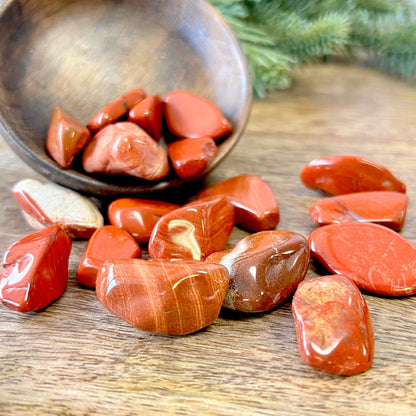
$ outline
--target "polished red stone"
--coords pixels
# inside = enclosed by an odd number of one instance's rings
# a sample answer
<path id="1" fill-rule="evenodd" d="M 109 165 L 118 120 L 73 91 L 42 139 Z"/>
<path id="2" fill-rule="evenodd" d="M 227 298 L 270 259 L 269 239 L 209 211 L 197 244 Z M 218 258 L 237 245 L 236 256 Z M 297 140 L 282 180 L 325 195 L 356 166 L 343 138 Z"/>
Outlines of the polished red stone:
<path id="1" fill-rule="evenodd" d="M 14 243 L 6 250 L 3 260 L 3 268 L 0 278 L 0 301 L 9 308 L 21 312 L 28 312 L 43 309 L 63 294 L 66 288 L 68 277 L 68 263 L 72 244 L 70 239 L 64 231 L 58 226 L 54 225 L 26 236 Z"/>
<path id="2" fill-rule="evenodd" d="M 166 259 L 203 260 L 211 253 L 224 249 L 232 231 L 234 223 L 234 211 L 232 206 L 224 197 L 214 197 L 188 204 L 165 215 L 159 220 L 154 228 L 150 238 L 148 248 L 150 257 L 156 259 Z"/>
<path id="3" fill-rule="evenodd" d="M 166 176 L 169 172 L 170 168 L 166 151 L 160 146 L 142 129 L 135 124 L 130 122 L 116 122 L 118 123 L 108 125 L 94 136 L 83 153 L 82 164 L 84 169 L 88 172 L 92 172 L 120 175 L 129 175 L 152 181 L 158 180 Z"/>
<path id="4" fill-rule="evenodd" d="M 300 176 L 302 181 L 307 188 L 317 189 L 332 195 L 337 195 L 355 192 L 376 191 L 389 191 L 406 192 L 406 185 L 399 180 L 386 168 L 377 162 L 362 157 L 347 155 L 338 155 L 340 156 L 323 157 L 309 162 L 303 169 Z"/>
<path id="5" fill-rule="evenodd" d="M 102 226 L 104 221 L 102 216 L 98 209 L 90 199 L 70 189 L 63 187 L 51 182 L 44 184 L 36 180 L 30 179 L 24 179 L 16 183 L 13 189 L 13 194 L 22 211 L 24 216 L 28 222 L 33 228 L 40 229 L 54 224 L 58 225 L 68 234 L 70 238 L 88 238 L 93 234 L 95 230 Z"/>
<path id="6" fill-rule="evenodd" d="M 63 168 L 68 168 L 72 165 L 74 157 L 84 148 L 90 139 L 91 133 L 89 129 L 83 125 L 69 113 L 58 107 L 56 107 L 53 111 L 50 121 L 48 131 L 46 142 L 46 149 L 50 156 Z"/>
<path id="7" fill-rule="evenodd" d="M 304 279 L 309 266 L 309 251 L 307 239 L 299 234 L 288 231 L 262 231 L 248 236 L 239 242 L 230 250 L 226 250 L 214 253 L 207 257 L 206 261 L 223 264 L 228 270 L 230 275 L 230 283 L 223 306 L 235 310 L 245 312 L 263 312 L 274 308 L 285 301 L 295 290 L 300 281 Z"/>
<path id="8" fill-rule="evenodd" d="M 154 96 L 149 96 L 140 101 L 129 111 L 128 116 L 129 121 L 133 122 L 147 132 L 154 140 L 159 141 L 162 136 L 163 105 L 164 104 L 159 95 L 152 95 Z"/>
<path id="9" fill-rule="evenodd" d="M 115 260 L 105 263 L 97 275 L 96 293 L 99 300 L 111 313 L 142 330 L 171 335 L 183 335 L 197 331 L 211 324 L 218 317 L 229 282 L 229 277 L 226 268 L 217 264 L 211 264 L 195 261 L 186 261 L 176 262 L 152 260 L 133 259 L 129 260 Z"/>
<path id="10" fill-rule="evenodd" d="M 357 287 L 345 276 L 339 275 L 307 279 L 300 283 L 293 297 L 292 308 L 295 324 L 300 355 L 304 362 L 315 369 L 339 375 L 354 375 L 368 370 L 372 365 L 374 353 L 374 342 L 371 318 L 365 301 Z"/>
<path id="11" fill-rule="evenodd" d="M 234 207 L 235 211 L 235 220 L 236 224 L 250 231 L 261 231 L 273 229 L 278 225 L 280 217 L 280 211 L 272 190 L 269 185 L 256 175 L 246 174 L 228 179 L 202 191 L 198 196 L 200 199 L 208 196 L 221 195 L 226 197 Z"/>
<path id="12" fill-rule="evenodd" d="M 191 138 L 210 137 L 214 139 L 218 139 L 227 135 L 232 132 L 232 126 L 214 103 L 190 92 L 182 90 L 175 90 L 167 94 L 164 98 L 165 103 L 164 110 L 164 115 L 168 128 L 173 135 L 183 138 Z"/>
<path id="13" fill-rule="evenodd" d="M 416 294 L 416 248 L 409 242 L 396 232 L 386 227 L 370 223 L 352 222 L 328 225 L 314 230 L 309 237 L 311 255 L 333 273 L 342 274 L 350 278 L 361 289 L 381 295 L 392 296 L 404 296 Z"/>
<path id="14" fill-rule="evenodd" d="M 203 172 L 207 167 L 216 157 L 218 150 L 217 146 L 212 138 L 208 137 L 202 137 L 204 138 L 182 139 L 169 143 L 168 148 L 168 155 L 175 171 L 180 178 L 189 178 Z"/>
<path id="15" fill-rule="evenodd" d="M 92 132 L 96 133 L 104 127 L 110 124 L 115 122 L 128 113 L 128 111 L 134 107 L 137 103 L 145 98 L 146 94 L 144 90 L 140 88 L 137 88 L 123 95 L 107 105 L 94 116 L 88 123 L 88 127 Z"/>
<path id="16" fill-rule="evenodd" d="M 309 211 L 309 214 L 313 222 L 318 225 L 326 225 L 336 223 L 355 221 L 362 222 L 371 222 L 386 226 L 395 230 L 400 230 L 404 223 L 406 215 L 408 203 L 408 198 L 406 194 L 398 192 L 384 191 L 374 191 L 370 192 L 360 192 L 330 197 L 322 199 L 313 204 Z"/>
<path id="17" fill-rule="evenodd" d="M 105 225 L 96 231 L 89 240 L 84 252 L 76 275 L 78 282 L 86 286 L 92 287 L 96 287 L 96 277 L 99 270 L 106 261 L 116 259 L 124 259 L 137 258 L 141 256 L 141 250 L 138 244 L 128 232 L 112 225 Z"/>
<path id="18" fill-rule="evenodd" d="M 176 209 L 180 208 L 180 205 L 168 202 L 144 199 L 132 198 L 121 198 L 113 201 L 108 207 L 108 219 L 112 225 L 122 228 L 130 233 L 138 243 L 147 243 L 154 228 L 158 220 L 164 215 Z"/>

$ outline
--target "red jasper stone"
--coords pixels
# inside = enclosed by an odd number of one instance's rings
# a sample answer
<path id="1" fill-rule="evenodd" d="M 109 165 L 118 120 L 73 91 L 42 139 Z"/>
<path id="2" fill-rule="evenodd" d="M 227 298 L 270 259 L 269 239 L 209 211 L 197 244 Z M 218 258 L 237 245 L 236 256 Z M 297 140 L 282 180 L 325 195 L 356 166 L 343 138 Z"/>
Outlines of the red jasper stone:
<path id="1" fill-rule="evenodd" d="M 74 116 L 58 107 L 56 107 L 53 111 L 50 122 L 46 142 L 46 149 L 50 156 L 63 168 L 67 169 L 72 165 L 74 157 L 77 154 L 84 148 L 90 139 L 91 133 L 89 129 L 76 120 Z"/>
<path id="2" fill-rule="evenodd" d="M 202 137 L 204 138 L 185 139 L 174 141 L 168 145 L 168 155 L 175 171 L 180 178 L 188 178 L 197 175 L 205 170 L 209 164 L 213 161 L 217 154 L 218 150 L 217 146 L 212 138 L 208 137 Z"/>
<path id="3" fill-rule="evenodd" d="M 280 211 L 272 190 L 269 185 L 257 176 L 249 174 L 245 174 L 228 179 L 202 191 L 198 196 L 200 199 L 208 196 L 221 195 L 226 197 L 234 207 L 235 211 L 235 220 L 236 224 L 250 231 L 261 231 L 273 229 L 278 225 L 280 217 Z"/>
<path id="4" fill-rule="evenodd" d="M 96 293 L 99 300 L 111 313 L 142 330 L 171 335 L 183 335 L 197 331 L 209 325 L 218 317 L 227 288 L 229 280 L 227 269 L 221 265 L 190 261 L 173 262 L 153 260 L 133 259 L 129 260 L 115 260 L 106 262 L 97 275 Z"/>
<path id="5" fill-rule="evenodd" d="M 224 249 L 232 231 L 234 223 L 234 211 L 232 206 L 224 197 L 213 197 L 205 200 L 193 202 L 171 212 L 163 216 L 156 224 L 151 235 L 148 248 L 150 257 L 154 259 L 193 260 L 203 260 L 211 253 Z"/>
<path id="6" fill-rule="evenodd" d="M 339 375 L 354 375 L 368 370 L 372 365 L 374 353 L 374 342 L 371 318 L 365 301 L 357 287 L 345 276 L 339 275 L 307 279 L 300 283 L 293 297 L 292 306 L 300 355 L 304 362 L 315 369 Z"/>
<path id="7" fill-rule="evenodd" d="M 214 103 L 199 96 L 183 90 L 176 90 L 167 94 L 164 98 L 165 103 L 164 110 L 164 116 L 170 131 L 173 135 L 183 138 L 191 138 L 210 137 L 214 139 L 218 139 L 227 135 L 232 132 L 232 127 L 230 123 L 224 116 Z"/>
<path id="8" fill-rule="evenodd" d="M 302 181 L 307 188 L 318 189 L 332 195 L 347 194 L 347 193 L 371 191 L 387 191 L 406 192 L 406 186 L 391 173 L 387 168 L 376 162 L 365 158 L 348 155 L 338 155 L 340 156 L 325 157 L 313 160 L 306 165 L 303 169 L 300 176 Z"/>
<path id="9" fill-rule="evenodd" d="M 108 217 L 111 224 L 118 227 L 122 228 L 130 233 L 138 243 L 147 243 L 154 228 L 158 220 L 164 215 L 180 207 L 179 205 L 167 202 L 143 199 L 131 198 L 121 198 L 113 201 L 108 207 Z"/>
<path id="10" fill-rule="evenodd" d="M 115 122 L 123 116 L 127 114 L 129 110 L 146 97 L 146 94 L 144 90 L 140 88 L 138 88 L 129 92 L 110 103 L 97 113 L 88 123 L 88 127 L 92 132 L 96 133 L 104 127 L 110 124 Z"/>
<path id="11" fill-rule="evenodd" d="M 30 225 L 38 230 L 54 224 L 59 225 L 68 234 L 70 238 L 89 238 L 95 230 L 103 225 L 103 217 L 97 208 L 90 199 L 72 190 L 50 182 L 44 184 L 36 180 L 30 179 L 23 179 L 13 186 L 13 194 L 22 211 L 24 216 Z"/>
<path id="12" fill-rule="evenodd" d="M 310 208 L 309 214 L 313 222 L 318 225 L 326 225 L 336 223 L 355 221 L 362 222 L 372 222 L 380 224 L 399 231 L 403 226 L 406 215 L 408 203 L 408 198 L 406 194 L 398 192 L 384 191 L 373 191 L 371 192 L 360 192 L 348 194 L 325 198 L 318 201 Z"/>
<path id="13" fill-rule="evenodd" d="M 139 246 L 132 236 L 126 231 L 112 225 L 107 225 L 97 229 L 88 242 L 79 266 L 76 276 L 79 283 L 91 287 L 96 287 L 96 277 L 99 270 L 106 261 L 116 259 L 127 259 L 141 257 L 141 250 Z"/>
<path id="14" fill-rule="evenodd" d="M 387 227 L 370 223 L 352 222 L 328 225 L 314 230 L 309 237 L 310 250 L 313 257 L 333 273 L 342 274 L 350 278 L 361 289 L 381 295 L 392 296 L 404 296 L 416 294 L 416 248 L 400 235 Z"/>
<path id="15" fill-rule="evenodd" d="M 120 122 L 108 125 L 95 135 L 83 153 L 82 165 L 85 170 L 90 173 L 95 172 L 119 175 L 129 175 L 152 181 L 158 180 L 166 176 L 169 172 L 169 164 L 166 151 L 160 146 L 142 129 L 133 123 L 129 122 Z"/>
<path id="16" fill-rule="evenodd" d="M 309 251 L 307 239 L 299 234 L 288 231 L 263 231 L 248 236 L 236 244 L 235 248 L 214 253 L 207 257 L 206 261 L 220 263 L 228 269 L 230 276 L 230 282 L 223 306 L 235 310 L 245 312 L 263 312 L 272 309 L 285 301 L 295 290 L 300 281 L 304 279 L 309 265 Z"/>
<path id="17" fill-rule="evenodd" d="M 147 132 L 154 140 L 159 141 L 162 136 L 163 105 L 164 104 L 159 95 L 152 95 L 154 96 L 149 96 L 140 101 L 129 111 L 128 116 L 129 121 L 133 122 Z"/>
<path id="18" fill-rule="evenodd" d="M 21 312 L 29 312 L 44 308 L 63 294 L 66 288 L 68 277 L 68 263 L 72 244 L 70 239 L 64 231 L 58 226 L 54 225 L 28 235 L 14 243 L 6 250 L 3 260 L 3 268 L 0 278 L 0 301 L 9 308 Z"/>

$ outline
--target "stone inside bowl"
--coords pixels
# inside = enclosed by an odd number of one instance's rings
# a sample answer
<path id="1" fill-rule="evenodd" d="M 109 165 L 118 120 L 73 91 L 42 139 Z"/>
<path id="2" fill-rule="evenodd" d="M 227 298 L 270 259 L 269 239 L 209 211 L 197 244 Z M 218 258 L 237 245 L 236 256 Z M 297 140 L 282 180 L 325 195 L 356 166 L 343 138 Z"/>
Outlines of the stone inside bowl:
<path id="1" fill-rule="evenodd" d="M 248 118 L 251 101 L 251 85 L 245 57 L 233 33 L 216 10 L 208 3 L 198 0 L 127 0 L 115 2 L 111 0 L 22 0 L 5 2 L 0 5 L 0 60 L 2 67 L 0 74 L 0 120 L 3 136 L 17 154 L 34 169 L 49 179 L 82 192 L 99 195 L 147 193 L 179 186 L 185 182 L 173 175 L 156 183 L 130 177 L 86 174 L 79 165 L 67 170 L 61 169 L 45 152 L 44 144 L 49 121 L 53 108 L 58 105 L 71 113 L 84 124 L 105 105 L 126 92 L 138 87 L 145 89 L 148 94 L 163 94 L 176 89 L 185 89 L 213 101 L 234 126 L 233 134 L 220 144 L 217 157 L 200 176 L 204 176 L 218 165 L 231 151 L 241 134 Z"/>

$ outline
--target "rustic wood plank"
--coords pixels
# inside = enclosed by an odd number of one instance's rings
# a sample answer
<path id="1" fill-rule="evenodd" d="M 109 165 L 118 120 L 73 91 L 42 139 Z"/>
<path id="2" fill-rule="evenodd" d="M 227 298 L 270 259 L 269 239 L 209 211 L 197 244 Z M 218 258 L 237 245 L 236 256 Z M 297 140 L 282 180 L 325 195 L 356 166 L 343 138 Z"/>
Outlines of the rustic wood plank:
<path id="1" fill-rule="evenodd" d="M 370 415 L 413 414 L 416 404 L 416 303 L 413 297 L 393 299 L 364 294 L 374 322 L 376 352 L 373 367 L 366 373 L 350 377 L 340 377 L 315 371 L 304 365 L 299 357 L 289 301 L 274 311 L 256 316 L 241 316 L 225 312 L 211 327 L 192 335 L 176 338 L 144 333 L 110 315 L 99 303 L 93 291 L 76 284 L 75 275 L 85 242 L 76 241 L 71 255 L 69 284 L 65 295 L 43 311 L 23 315 L 0 306 L 0 413 L 9 415 L 86 414 L 281 415 L 291 414 L 314 415 L 326 414 L 337 415 L 353 414 Z M 271 185 L 281 208 L 281 221 L 278 227 L 308 235 L 314 228 L 308 216 L 309 206 L 323 196 L 302 186 L 299 177 L 301 167 L 315 157 L 338 154 L 354 154 L 371 158 L 385 165 L 407 184 L 410 201 L 407 220 L 401 234 L 416 244 L 415 176 L 416 160 L 414 110 L 416 106 L 416 88 L 366 68 L 335 64 L 309 66 L 297 72 L 292 89 L 274 93 L 266 100 L 254 103 L 249 124 L 241 141 L 227 161 L 208 177 L 207 182 L 212 183 L 243 173 L 258 174 Z M 10 191 L 16 181 L 25 177 L 41 177 L 21 162 L 2 141 L 0 147 L 1 197 L 0 248 L 3 252 L 9 244 L 31 231 L 19 212 Z M 230 246 L 247 234 L 236 228 L 230 240 Z M 312 261 L 308 278 L 324 272 Z"/>

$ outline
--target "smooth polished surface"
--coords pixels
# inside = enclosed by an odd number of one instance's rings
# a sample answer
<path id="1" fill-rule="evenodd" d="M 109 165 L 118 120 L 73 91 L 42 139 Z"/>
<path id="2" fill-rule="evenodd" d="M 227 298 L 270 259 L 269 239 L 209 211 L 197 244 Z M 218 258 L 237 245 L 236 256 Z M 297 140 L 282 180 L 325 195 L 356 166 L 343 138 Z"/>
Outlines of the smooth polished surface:
<path id="1" fill-rule="evenodd" d="M 110 312 L 134 326 L 143 330 L 169 335 L 183 335 L 195 332 L 213 323 L 218 317 L 229 282 L 228 272 L 224 266 L 216 264 L 210 264 L 197 261 L 188 261 L 174 262 L 159 260 L 149 260 L 131 259 L 129 260 L 113 260 L 105 263 L 98 273 L 97 278 L 96 290 L 98 299 Z"/>
<path id="2" fill-rule="evenodd" d="M 72 238 L 89 238 L 94 232 L 97 229 L 103 225 L 104 220 L 102 215 L 95 204 L 89 198 L 74 191 L 51 182 L 47 182 L 42 178 L 40 181 L 26 178 L 19 181 L 13 187 L 13 196 L 21 208 L 23 216 L 32 227 L 36 229 L 40 229 L 54 224 L 58 225 Z"/>
<path id="3" fill-rule="evenodd" d="M 3 268 L 0 278 L 0 301 L 9 308 L 21 312 L 30 312 L 44 308 L 63 294 L 67 286 L 69 257 L 72 244 L 70 238 L 59 226 L 52 226 L 25 236 L 14 243 L 5 251 L 3 262 Z"/>
<path id="4" fill-rule="evenodd" d="M 224 310 L 213 324 L 194 334 L 182 337 L 161 336 L 141 331 L 112 315 L 100 304 L 93 290 L 80 286 L 76 280 L 76 273 L 86 242 L 74 241 L 70 259 L 68 287 L 64 295 L 40 313 L 21 314 L 0 306 L 0 412 L 10 416 L 101 415 L 129 416 L 133 415 L 234 416 L 320 416 L 324 413 L 333 416 L 359 415 L 364 416 L 413 416 L 416 406 L 416 297 L 389 298 L 363 293 L 373 321 L 375 353 L 372 367 L 364 373 L 350 377 L 342 377 L 315 370 L 304 364 L 299 355 L 290 299 L 269 313 L 243 315 Z M 309 65 L 296 72 L 292 88 L 271 94 L 266 100 L 255 102 L 246 133 L 228 159 L 207 177 L 207 187 L 243 173 L 257 174 L 269 184 L 279 204 L 281 218 L 277 229 L 288 230 L 307 236 L 317 227 L 310 220 L 308 210 L 323 195 L 305 187 L 298 178 L 302 167 L 311 160 L 328 155 L 355 154 L 376 160 L 394 171 L 408 186 L 409 206 L 406 220 L 400 234 L 416 245 L 416 126 L 415 121 L 416 87 L 366 68 L 327 63 L 320 65 Z M 41 177 L 19 160 L 4 142 L 0 142 L 1 195 L 0 236 L 0 251 L 4 252 L 8 246 L 32 230 L 22 219 L 11 192 L 12 185 L 24 177 Z M 230 248 L 249 233 L 235 226 L 226 248 Z M 306 279 L 329 273 L 312 260 Z"/>
<path id="5" fill-rule="evenodd" d="M 207 257 L 206 261 L 224 265 L 230 273 L 230 284 L 224 302 L 226 308 L 243 312 L 253 313 L 267 311 L 284 302 L 295 290 L 299 282 L 303 280 L 308 270 L 310 257 L 307 239 L 302 235 L 288 231 L 275 230 L 277 231 L 264 231 L 252 234 L 240 241 L 231 249 L 214 253 Z"/>
<path id="6" fill-rule="evenodd" d="M 318 370 L 341 375 L 354 375 L 368 370 L 372 365 L 374 354 L 374 339 L 371 318 L 365 300 L 357 287 L 348 277 L 341 275 L 331 275 L 308 280 L 300 283 L 293 297 L 292 306 L 300 355 L 305 363 Z"/>
<path id="7" fill-rule="evenodd" d="M 83 255 L 76 275 L 78 282 L 86 286 L 95 288 L 97 273 L 106 261 L 117 259 L 124 259 L 137 258 L 141 256 L 141 250 L 138 244 L 128 232 L 122 229 L 112 225 L 106 225 L 96 230 L 89 240 L 86 247 Z"/>
<path id="8" fill-rule="evenodd" d="M 416 294 L 416 248 L 412 243 L 388 228 L 380 225 L 369 223 L 352 222 L 328 225 L 314 230 L 309 236 L 311 255 L 331 272 L 346 275 L 357 284 L 359 288 L 381 295 L 390 296 L 404 296 Z"/>
<path id="9" fill-rule="evenodd" d="M 53 111 L 49 125 L 48 132 L 45 144 L 46 149 L 49 154 L 62 168 L 67 169 L 72 165 L 75 155 L 84 149 L 91 137 L 91 133 L 88 128 L 83 125 L 70 114 L 59 107 L 56 107 Z"/>
<path id="10" fill-rule="evenodd" d="M 209 137 L 200 137 L 202 138 L 185 139 L 177 140 L 168 144 L 168 155 L 174 169 L 180 178 L 188 178 L 197 175 L 204 170 L 215 157 L 218 151 L 217 145 L 213 139 Z"/>
<path id="11" fill-rule="evenodd" d="M 402 192 L 380 191 L 372 191 L 370 192 L 360 192 L 324 198 L 314 203 L 309 210 L 309 214 L 313 222 L 318 225 L 326 225 L 336 223 L 355 221 L 362 222 L 372 222 L 383 225 L 398 231 L 402 228 L 406 217 L 408 202 L 408 196 Z"/>
<path id="12" fill-rule="evenodd" d="M 156 141 L 137 125 L 131 122 L 118 122 L 104 127 L 91 140 L 82 155 L 82 163 L 83 167 L 87 172 L 100 173 L 107 175 L 115 175 L 132 176 L 152 181 L 156 181 L 165 177 L 169 173 L 170 169 L 167 153 L 165 149 L 158 145 Z"/>
<path id="13" fill-rule="evenodd" d="M 203 177 L 223 162 L 237 143 L 247 121 L 251 102 L 251 88 L 247 62 L 234 34 L 216 9 L 203 0 L 169 0 L 168 6 L 165 0 L 53 0 L 3 0 L 0 4 L 0 37 L 3 41 L 0 46 L 0 129 L 4 137 L 21 158 L 39 173 L 61 184 L 83 192 L 99 195 L 142 194 L 179 187 L 190 182 L 179 178 L 174 174 L 156 183 L 133 177 L 103 177 L 85 172 L 77 159 L 70 169 L 64 170 L 47 155 L 44 146 L 49 120 L 54 107 L 61 106 L 76 117 L 82 124 L 87 124 L 99 110 L 134 88 L 143 88 L 149 96 L 156 94 L 164 95 L 176 89 L 184 89 L 212 101 L 232 124 L 234 132 L 220 144 L 217 156 L 207 169 L 198 176 Z"/>
<path id="14" fill-rule="evenodd" d="M 248 230 L 256 232 L 273 229 L 278 225 L 280 217 L 279 207 L 274 194 L 269 184 L 258 176 L 250 174 L 245 174 L 230 178 L 202 191 L 198 196 L 200 199 L 208 196 L 221 195 L 226 197 L 234 207 L 236 224 Z"/>
<path id="15" fill-rule="evenodd" d="M 162 216 L 155 226 L 150 237 L 148 249 L 150 257 L 154 259 L 179 260 L 203 260 L 210 254 L 225 248 L 234 226 L 234 211 L 231 204 L 225 197 L 210 197 L 187 204 Z"/>
<path id="16" fill-rule="evenodd" d="M 301 172 L 301 178 L 304 184 L 309 188 L 319 190 L 332 195 L 337 195 L 355 192 L 376 191 L 387 191 L 406 192 L 406 185 L 392 173 L 389 169 L 378 162 L 371 159 L 353 155 L 338 155 L 320 158 L 311 161 L 305 166 Z"/>
<path id="17" fill-rule="evenodd" d="M 135 198 L 120 198 L 112 201 L 109 205 L 107 211 L 107 215 L 110 223 L 127 231 L 133 236 L 138 243 L 146 243 L 148 242 L 154 227 L 160 218 L 164 215 L 180 207 L 180 205 L 163 201 L 151 200 Z"/>

